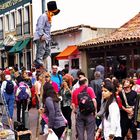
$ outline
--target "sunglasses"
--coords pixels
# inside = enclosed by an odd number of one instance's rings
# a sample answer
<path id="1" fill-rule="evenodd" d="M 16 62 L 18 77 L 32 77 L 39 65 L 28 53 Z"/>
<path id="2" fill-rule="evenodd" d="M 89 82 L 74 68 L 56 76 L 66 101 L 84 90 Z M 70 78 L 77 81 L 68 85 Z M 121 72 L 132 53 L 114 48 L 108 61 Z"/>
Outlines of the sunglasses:
<path id="1" fill-rule="evenodd" d="M 45 78 L 49 78 L 51 76 L 45 76 Z"/>

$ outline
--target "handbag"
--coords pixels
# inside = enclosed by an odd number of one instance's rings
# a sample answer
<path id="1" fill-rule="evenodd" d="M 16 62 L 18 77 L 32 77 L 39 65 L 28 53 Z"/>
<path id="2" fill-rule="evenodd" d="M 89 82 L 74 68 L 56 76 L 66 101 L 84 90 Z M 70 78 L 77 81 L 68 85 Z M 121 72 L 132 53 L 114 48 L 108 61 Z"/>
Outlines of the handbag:
<path id="1" fill-rule="evenodd" d="M 128 118 L 131 119 L 132 119 L 134 114 L 133 107 L 128 105 L 127 99 L 125 93 L 123 89 L 122 92 L 123 96 L 126 106 L 126 108 L 131 108 L 132 109 L 132 113 L 128 113 Z"/>
<path id="2" fill-rule="evenodd" d="M 57 136 L 52 129 L 52 133 L 49 133 L 46 140 L 59 140 Z"/>

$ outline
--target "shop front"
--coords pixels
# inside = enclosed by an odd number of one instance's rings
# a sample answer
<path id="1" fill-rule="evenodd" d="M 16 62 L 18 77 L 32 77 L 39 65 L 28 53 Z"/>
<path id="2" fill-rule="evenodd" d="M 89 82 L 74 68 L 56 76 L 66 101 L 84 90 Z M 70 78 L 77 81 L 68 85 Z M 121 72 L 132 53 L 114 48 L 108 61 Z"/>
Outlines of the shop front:
<path id="1" fill-rule="evenodd" d="M 119 79 L 121 79 L 126 78 L 129 73 L 129 72 L 131 69 L 138 70 L 136 69 L 140 68 L 140 43 L 131 43 L 129 44 L 121 44 L 116 47 L 113 45 L 108 48 L 109 47 L 102 48 L 104 47 L 99 47 L 97 50 L 96 48 L 88 49 L 86 50 L 87 56 L 87 71 L 89 79 L 93 79 L 94 78 L 93 76 L 96 66 L 100 64 L 104 66 L 105 68 L 105 77 L 115 76 Z"/>

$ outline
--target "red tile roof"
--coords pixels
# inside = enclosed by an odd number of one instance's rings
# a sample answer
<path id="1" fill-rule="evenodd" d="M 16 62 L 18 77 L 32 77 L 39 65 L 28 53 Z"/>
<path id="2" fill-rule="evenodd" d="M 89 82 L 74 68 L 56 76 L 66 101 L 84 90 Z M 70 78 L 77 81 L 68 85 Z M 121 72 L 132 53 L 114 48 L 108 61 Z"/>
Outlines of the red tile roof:
<path id="1" fill-rule="evenodd" d="M 97 46 L 103 46 L 109 44 L 117 44 L 119 42 L 125 42 L 140 40 L 140 11 L 136 16 L 120 27 L 110 34 L 103 37 L 95 38 L 91 40 L 87 41 L 77 45 L 79 49 L 82 48 Z"/>

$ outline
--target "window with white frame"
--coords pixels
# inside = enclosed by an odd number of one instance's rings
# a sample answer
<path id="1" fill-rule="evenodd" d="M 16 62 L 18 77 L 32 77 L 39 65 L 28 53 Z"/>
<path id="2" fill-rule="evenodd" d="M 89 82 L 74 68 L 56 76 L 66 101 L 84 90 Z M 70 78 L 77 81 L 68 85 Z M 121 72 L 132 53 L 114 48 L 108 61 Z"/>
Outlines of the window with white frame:
<path id="1" fill-rule="evenodd" d="M 28 22 L 29 20 L 29 6 L 26 6 L 24 10 L 24 22 Z"/>
<path id="2" fill-rule="evenodd" d="M 0 31 L 3 30 L 3 19 L 4 18 L 0 17 Z"/>
<path id="3" fill-rule="evenodd" d="M 11 30 L 15 29 L 15 13 L 13 11 L 10 16 L 10 28 Z"/>
<path id="4" fill-rule="evenodd" d="M 9 31 L 9 15 L 6 15 L 5 18 L 5 31 Z"/>
<path id="5" fill-rule="evenodd" d="M 20 8 L 17 12 L 17 24 L 21 24 L 22 22 L 22 13 Z"/>

